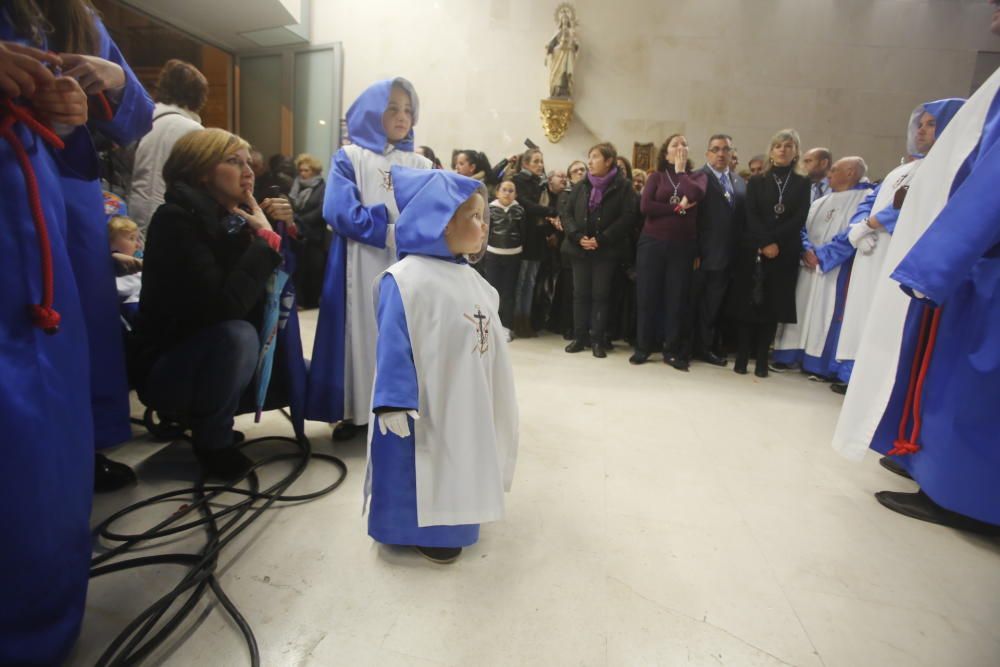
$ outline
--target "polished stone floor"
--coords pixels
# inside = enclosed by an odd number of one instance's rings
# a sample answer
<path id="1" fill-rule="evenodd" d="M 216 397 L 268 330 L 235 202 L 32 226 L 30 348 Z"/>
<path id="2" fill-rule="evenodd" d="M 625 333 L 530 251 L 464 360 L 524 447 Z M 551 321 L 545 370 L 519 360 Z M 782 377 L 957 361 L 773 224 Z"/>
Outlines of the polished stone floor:
<path id="1" fill-rule="evenodd" d="M 551 336 L 512 343 L 522 424 L 519 464 L 505 522 L 483 526 L 481 541 L 452 566 L 436 566 L 407 551 L 376 546 L 366 535 L 360 507 L 366 450 L 361 440 L 333 445 L 326 424 L 308 424 L 317 451 L 334 452 L 348 463 L 350 475 L 342 488 L 319 501 L 270 511 L 223 554 L 221 582 L 256 631 L 264 665 L 741 665 L 990 667 L 1000 665 L 1000 542 L 906 519 L 881 508 L 871 494 L 880 489 L 914 489 L 913 483 L 882 470 L 873 456 L 858 465 L 839 458 L 828 445 L 842 398 L 799 374 L 787 373 L 762 380 L 698 363 L 686 375 L 657 362 L 632 368 L 622 347 L 603 360 L 563 353 L 561 339 Z M 123 625 L 181 576 L 180 568 L 166 566 L 94 580 L 74 664 L 91 664 Z M 140 486 L 96 499 L 93 523 L 122 506 L 192 479 L 196 470 L 188 446 L 156 444 L 140 436 L 111 455 L 137 465 Z M 151 665 L 248 665 L 246 649 L 234 627 L 210 602 L 202 602 L 195 621 L 152 658 Z M 282 415 L 269 412 L 258 426 L 241 417 L 239 426 L 251 437 L 290 431 Z M 317 488 L 334 472 L 317 462 L 295 489 Z M 144 525 L 176 509 L 179 502 L 122 523 Z M 149 551 L 197 548 L 201 537 L 188 537 Z M 304 330 L 311 331 L 316 313 L 304 313 Z"/>

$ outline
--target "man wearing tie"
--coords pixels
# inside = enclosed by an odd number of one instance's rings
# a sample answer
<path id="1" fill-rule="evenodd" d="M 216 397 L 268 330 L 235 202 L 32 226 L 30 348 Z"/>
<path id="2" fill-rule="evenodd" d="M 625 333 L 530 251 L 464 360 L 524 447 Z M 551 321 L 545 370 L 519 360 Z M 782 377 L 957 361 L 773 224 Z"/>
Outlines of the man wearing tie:
<path id="1" fill-rule="evenodd" d="M 726 359 L 713 350 L 717 322 L 730 277 L 729 267 L 739 230 L 743 223 L 746 182 L 731 169 L 732 139 L 729 135 L 715 134 L 710 138 L 703 171 L 707 177 L 707 192 L 699 207 L 697 221 L 699 258 L 694 276 L 692 293 L 696 343 L 695 352 L 699 359 L 718 366 L 726 366 Z"/>
<path id="2" fill-rule="evenodd" d="M 831 189 L 828 176 L 833 161 L 831 152 L 826 148 L 819 147 L 808 150 L 804 155 L 802 161 L 802 167 L 811 182 L 810 203 L 830 193 Z"/>

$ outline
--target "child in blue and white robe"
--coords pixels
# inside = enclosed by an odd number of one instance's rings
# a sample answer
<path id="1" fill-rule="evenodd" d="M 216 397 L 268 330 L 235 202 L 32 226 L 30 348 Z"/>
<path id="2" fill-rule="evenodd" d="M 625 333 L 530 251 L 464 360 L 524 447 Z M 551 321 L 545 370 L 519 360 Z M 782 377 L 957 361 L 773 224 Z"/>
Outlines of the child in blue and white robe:
<path id="1" fill-rule="evenodd" d="M 430 559 L 450 563 L 463 548 L 478 541 L 480 523 L 502 519 L 504 510 L 503 494 L 511 486 L 518 444 L 518 412 L 507 345 L 498 314 L 499 298 L 495 289 L 457 251 L 455 230 L 471 207 L 477 206 L 482 231 L 478 243 L 485 249 L 485 190 L 479 181 L 439 170 L 425 172 L 394 167 L 391 174 L 400 211 L 395 239 L 402 260 L 387 269 L 375 285 L 378 329 L 376 376 L 371 404 L 373 416 L 369 426 L 369 464 L 364 493 L 372 499 L 367 531 L 379 543 L 413 546 Z"/>
<path id="2" fill-rule="evenodd" d="M 411 83 L 403 77 L 377 82 L 362 93 L 346 113 L 348 134 L 352 143 L 340 149 L 333 158 L 324 201 L 323 214 L 334 233 L 326 268 L 309 377 L 307 418 L 330 422 L 351 421 L 362 425 L 367 420 L 375 363 L 376 330 L 371 290 L 372 281 L 397 259 L 393 228 L 398 214 L 389 171 L 395 165 L 424 169 L 431 169 L 430 161 L 414 152 L 413 128 L 419 118 L 419 100 Z"/>

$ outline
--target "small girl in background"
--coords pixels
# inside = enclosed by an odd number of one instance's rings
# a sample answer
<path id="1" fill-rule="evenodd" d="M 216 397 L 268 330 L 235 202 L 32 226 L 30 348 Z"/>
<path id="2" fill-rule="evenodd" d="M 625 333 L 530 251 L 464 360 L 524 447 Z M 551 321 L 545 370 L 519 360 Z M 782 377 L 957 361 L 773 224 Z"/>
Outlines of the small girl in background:
<path id="1" fill-rule="evenodd" d="M 525 212 L 523 207 L 516 201 L 516 187 L 514 182 L 508 178 L 499 184 L 496 191 L 496 198 L 489 205 L 489 213 L 490 219 L 487 252 L 484 261 L 485 277 L 498 292 L 500 297 L 499 313 L 502 324 L 509 331 L 513 326 L 513 315 L 517 281 L 521 261 Z"/>
<path id="2" fill-rule="evenodd" d="M 108 223 L 108 235 L 112 258 L 115 262 L 116 281 L 122 317 L 132 326 L 138 312 L 142 270 L 139 229 L 137 223 L 125 216 L 112 216 Z"/>

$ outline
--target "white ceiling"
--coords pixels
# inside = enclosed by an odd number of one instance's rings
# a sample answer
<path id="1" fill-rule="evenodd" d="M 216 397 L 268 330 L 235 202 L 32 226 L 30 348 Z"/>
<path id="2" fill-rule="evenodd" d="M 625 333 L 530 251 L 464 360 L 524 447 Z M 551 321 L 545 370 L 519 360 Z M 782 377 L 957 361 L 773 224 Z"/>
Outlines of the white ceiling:
<path id="1" fill-rule="evenodd" d="M 303 17 L 303 4 L 309 0 L 122 0 L 125 4 L 207 42 L 226 50 L 238 52 L 272 45 L 300 43 L 308 41 L 308 26 L 298 26 Z M 265 36 L 265 40 L 255 41 L 257 35 Z"/>

